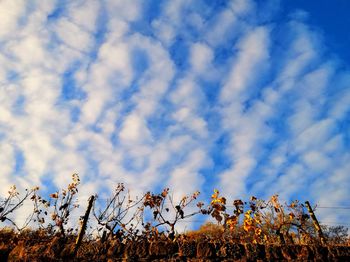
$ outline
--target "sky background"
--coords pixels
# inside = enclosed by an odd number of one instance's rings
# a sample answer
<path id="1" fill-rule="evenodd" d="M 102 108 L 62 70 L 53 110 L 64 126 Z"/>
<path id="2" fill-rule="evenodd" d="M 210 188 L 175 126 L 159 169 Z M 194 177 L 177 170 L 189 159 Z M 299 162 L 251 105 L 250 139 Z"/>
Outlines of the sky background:
<path id="1" fill-rule="evenodd" d="M 87 197 L 94 192 L 106 197 L 118 182 L 124 182 L 135 194 L 168 186 L 179 195 L 189 194 L 199 189 L 208 200 L 213 189 L 217 188 L 230 199 L 247 198 L 252 195 L 266 199 L 277 192 L 284 200 L 297 199 L 310 201 L 321 206 L 350 206 L 350 66 L 349 1 L 253 0 L 212 1 L 208 0 L 135 1 L 103 0 L 68 1 L 0 0 L 0 192 L 4 195 L 12 184 L 24 189 L 38 184 L 44 194 L 68 185 L 72 173 L 78 173 L 82 181 L 80 194 Z M 350 212 L 319 209 L 318 214 L 323 222 L 349 221 Z"/>

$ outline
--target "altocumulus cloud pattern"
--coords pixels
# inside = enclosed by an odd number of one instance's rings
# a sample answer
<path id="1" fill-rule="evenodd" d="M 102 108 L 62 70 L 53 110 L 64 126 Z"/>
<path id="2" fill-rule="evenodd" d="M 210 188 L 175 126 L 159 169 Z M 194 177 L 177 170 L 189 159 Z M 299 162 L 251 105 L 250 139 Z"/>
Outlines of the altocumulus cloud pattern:
<path id="1" fill-rule="evenodd" d="M 325 206 L 349 206 L 350 192 L 350 74 L 324 43 L 321 32 L 317 32 L 307 23 L 306 14 L 300 10 L 281 16 L 278 1 L 254 1 L 244 0 L 222 1 L 189 0 L 153 1 L 91 0 L 79 1 L 46 1 L 2 0 L 0 4 L 0 173 L 1 193 L 5 193 L 12 184 L 25 188 L 37 185 L 48 191 L 66 186 L 73 172 L 78 172 L 82 180 L 83 196 L 93 193 L 108 194 L 117 182 L 124 182 L 136 193 L 168 186 L 180 195 L 198 190 L 208 195 L 214 187 L 233 198 L 254 195 L 265 198 L 277 192 L 284 199 L 307 199 Z M 325 221 L 344 221 L 349 213 L 319 213 Z"/>

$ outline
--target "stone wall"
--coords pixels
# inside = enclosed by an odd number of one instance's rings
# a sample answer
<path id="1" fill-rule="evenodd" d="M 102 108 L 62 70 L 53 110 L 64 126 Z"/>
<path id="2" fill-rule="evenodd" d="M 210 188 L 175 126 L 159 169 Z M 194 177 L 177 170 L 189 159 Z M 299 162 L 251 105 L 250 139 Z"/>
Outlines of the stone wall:
<path id="1" fill-rule="evenodd" d="M 232 242 L 214 241 L 174 241 L 135 241 L 124 244 L 118 240 L 114 240 L 106 243 L 102 243 L 94 241 L 83 243 L 76 256 L 78 261 L 258 261 L 272 261 L 276 260 L 281 261 L 293 261 L 297 260 L 308 261 L 350 261 L 350 246 L 326 246 L 290 245 L 270 245 L 240 244 Z M 54 238 L 49 241 L 42 241 L 38 240 L 34 241 L 18 241 L 15 246 L 7 245 L 4 240 L 0 242 L 0 261 L 68 261 L 73 260 L 73 252 L 75 244 L 73 240 L 66 242 L 58 238 Z"/>
<path id="2" fill-rule="evenodd" d="M 286 245 L 282 246 L 272 245 L 241 244 L 226 242 L 223 243 L 219 241 L 215 242 L 201 241 L 203 242 L 187 241 L 180 242 L 182 243 L 161 241 L 148 244 L 142 243 L 130 243 L 124 246 L 124 252 L 121 252 L 119 245 L 119 257 L 122 255 L 125 260 L 134 261 L 138 259 L 142 259 L 170 261 L 247 261 L 255 261 L 259 260 L 263 261 L 282 260 L 299 260 L 308 261 L 312 260 L 325 261 L 329 260 L 350 261 L 350 247 L 346 246 L 334 246 L 330 247 L 299 245 Z M 113 246 L 111 246 L 109 257 L 113 258 Z"/>

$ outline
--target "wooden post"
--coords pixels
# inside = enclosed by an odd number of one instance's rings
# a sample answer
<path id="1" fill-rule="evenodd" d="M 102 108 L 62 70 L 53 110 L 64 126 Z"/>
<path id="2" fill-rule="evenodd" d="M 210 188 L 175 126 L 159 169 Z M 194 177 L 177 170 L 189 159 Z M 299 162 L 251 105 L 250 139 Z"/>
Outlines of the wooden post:
<path id="1" fill-rule="evenodd" d="M 78 250 L 81 244 L 83 237 L 85 233 L 86 228 L 89 216 L 91 210 L 95 197 L 92 195 L 89 199 L 88 205 L 87 209 L 83 218 L 83 220 L 78 236 L 76 240 L 76 243 L 74 251 L 74 256 L 76 256 Z"/>
<path id="2" fill-rule="evenodd" d="M 316 217 L 313 211 L 309 202 L 310 201 L 305 201 L 305 203 L 307 207 L 308 211 L 313 222 L 315 228 L 321 241 L 322 245 L 326 245 L 326 241 L 323 234 L 322 230 Z"/>

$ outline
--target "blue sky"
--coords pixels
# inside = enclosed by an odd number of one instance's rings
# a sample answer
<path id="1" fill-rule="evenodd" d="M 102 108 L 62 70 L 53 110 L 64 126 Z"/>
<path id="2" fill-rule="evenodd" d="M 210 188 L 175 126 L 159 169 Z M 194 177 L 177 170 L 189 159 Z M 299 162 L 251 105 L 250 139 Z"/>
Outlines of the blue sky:
<path id="1" fill-rule="evenodd" d="M 321 206 L 349 206 L 350 170 L 350 40 L 348 31 L 350 4 L 346 1 L 280 1 L 276 0 L 258 1 L 249 0 L 211 1 L 206 0 L 136 1 L 102 0 L 98 1 L 43 1 L 5 0 L 0 2 L 0 178 L 2 194 L 14 183 L 23 188 L 39 185 L 45 193 L 65 186 L 74 172 L 79 173 L 83 184 L 81 193 L 84 197 L 96 192 L 103 196 L 108 194 L 118 182 L 124 182 L 135 194 L 168 186 L 180 196 L 199 190 L 207 196 L 216 187 L 231 199 L 248 197 L 252 195 L 265 198 L 277 193 L 285 200 L 293 199 L 308 200 Z M 350 217 L 348 213 L 334 213 L 319 210 L 322 221 L 342 221 Z"/>

